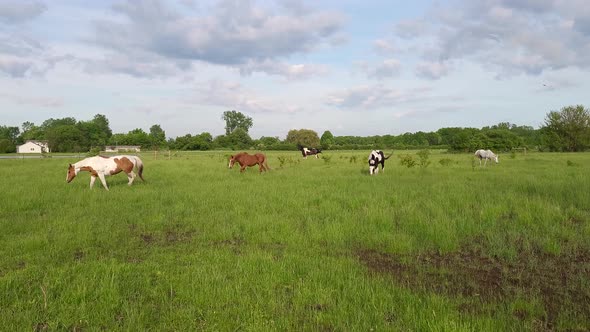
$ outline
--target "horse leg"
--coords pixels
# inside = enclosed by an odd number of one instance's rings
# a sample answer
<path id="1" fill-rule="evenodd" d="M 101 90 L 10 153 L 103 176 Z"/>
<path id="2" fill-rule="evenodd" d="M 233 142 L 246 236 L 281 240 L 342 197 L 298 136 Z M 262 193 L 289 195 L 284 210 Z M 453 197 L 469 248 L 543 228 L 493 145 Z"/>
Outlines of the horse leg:
<path id="1" fill-rule="evenodd" d="M 101 173 L 98 173 L 98 176 L 101 182 L 106 190 L 109 191 L 109 189 L 106 182 L 105 177 L 105 175 Z"/>
<path id="2" fill-rule="evenodd" d="M 136 176 L 134 172 L 132 171 L 128 173 L 127 172 L 128 181 L 128 185 L 131 186 L 134 181 L 134 180 Z"/>
<path id="3" fill-rule="evenodd" d="M 246 167 L 246 165 L 242 165 L 240 169 L 240 171 L 241 173 L 245 171 Z"/>
<path id="4" fill-rule="evenodd" d="M 96 176 L 91 176 L 90 183 L 90 189 L 92 189 L 96 179 Z"/>

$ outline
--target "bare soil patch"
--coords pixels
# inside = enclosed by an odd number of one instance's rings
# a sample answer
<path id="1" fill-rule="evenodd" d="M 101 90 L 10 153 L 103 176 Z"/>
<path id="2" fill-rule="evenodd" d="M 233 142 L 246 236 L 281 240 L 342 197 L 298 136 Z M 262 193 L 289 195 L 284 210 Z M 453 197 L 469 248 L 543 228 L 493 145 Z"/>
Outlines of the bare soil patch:
<path id="1" fill-rule="evenodd" d="M 381 252 L 371 249 L 362 249 L 355 252 L 358 259 L 372 273 L 390 276 L 395 282 L 413 290 L 431 292 L 456 297 L 464 297 L 486 303 L 505 301 L 519 294 L 541 299 L 545 310 L 545 316 L 532 319 L 542 319 L 546 328 L 552 328 L 560 312 L 566 310 L 577 313 L 582 317 L 590 317 L 590 289 L 581 287 L 586 283 L 590 275 L 590 250 L 581 250 L 561 255 L 550 255 L 539 250 L 523 251 L 513 260 L 508 261 L 486 255 L 485 245 L 479 244 L 464 245 L 458 251 L 445 253 L 432 251 L 414 255 L 395 255 Z M 514 312 L 515 316 L 522 319 L 529 318 L 522 312 Z M 457 308 L 463 312 L 471 313 L 467 304 L 464 308 Z"/>

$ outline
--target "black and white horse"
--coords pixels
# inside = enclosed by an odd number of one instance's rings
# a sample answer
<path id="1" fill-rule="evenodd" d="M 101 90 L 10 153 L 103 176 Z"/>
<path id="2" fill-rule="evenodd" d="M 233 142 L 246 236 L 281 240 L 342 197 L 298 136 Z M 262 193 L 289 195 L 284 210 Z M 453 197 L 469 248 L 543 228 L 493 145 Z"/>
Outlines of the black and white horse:
<path id="1" fill-rule="evenodd" d="M 373 150 L 370 154 L 368 159 L 369 165 L 369 171 L 370 175 L 377 174 L 378 174 L 379 169 L 378 167 L 380 163 L 381 165 L 381 170 L 384 171 L 384 164 L 385 160 L 389 159 L 393 153 L 389 155 L 386 157 L 383 152 L 384 151 L 378 150 Z"/>
<path id="2" fill-rule="evenodd" d="M 497 163 L 499 162 L 498 158 L 499 157 L 490 150 L 486 150 L 480 149 L 475 152 L 474 156 L 478 158 L 479 158 L 480 165 L 481 167 L 481 160 L 485 158 L 484 166 L 486 166 L 488 160 L 493 160 Z"/>
<path id="3" fill-rule="evenodd" d="M 316 158 L 318 158 L 318 154 L 322 153 L 323 152 L 319 149 L 315 148 L 309 148 L 298 145 L 298 147 L 302 154 L 303 158 L 307 159 L 307 156 L 311 155 L 315 155 Z"/>

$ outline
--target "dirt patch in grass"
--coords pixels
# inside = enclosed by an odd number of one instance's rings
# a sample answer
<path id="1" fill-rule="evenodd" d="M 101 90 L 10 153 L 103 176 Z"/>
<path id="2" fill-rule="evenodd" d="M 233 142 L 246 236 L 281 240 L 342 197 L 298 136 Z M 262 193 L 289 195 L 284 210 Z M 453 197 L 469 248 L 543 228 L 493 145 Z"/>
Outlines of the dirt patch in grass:
<path id="1" fill-rule="evenodd" d="M 562 255 L 550 255 L 539 250 L 523 251 L 513 260 L 508 261 L 486 255 L 484 246 L 480 243 L 465 245 L 455 252 L 441 253 L 432 251 L 414 255 L 394 255 L 370 249 L 357 250 L 355 254 L 360 262 L 372 273 L 387 275 L 393 278 L 395 282 L 413 290 L 432 292 L 449 296 L 470 298 L 486 303 L 498 302 L 524 295 L 541 299 L 545 312 L 545 317 L 536 317 L 543 320 L 545 327 L 552 329 L 560 312 L 566 310 L 577 313 L 582 317 L 590 317 L 590 289 L 582 287 L 590 274 L 590 251 L 584 250 Z M 470 313 L 466 304 L 460 311 Z M 519 312 L 515 312 L 515 317 L 524 316 Z"/>
<path id="2" fill-rule="evenodd" d="M 247 242 L 242 238 L 238 236 L 233 236 L 232 238 L 213 242 L 213 246 L 220 247 L 229 247 L 232 251 L 234 254 L 238 255 L 243 253 L 243 247 L 247 245 Z"/>
<path id="3" fill-rule="evenodd" d="M 149 246 L 156 245 L 162 246 L 167 245 L 173 245 L 177 244 L 190 242 L 193 238 L 196 233 L 194 230 L 183 230 L 178 227 L 173 226 L 165 229 L 160 232 L 146 232 L 144 233 L 138 232 L 137 227 L 133 226 L 130 226 L 130 232 L 135 236 L 140 238 L 142 243 Z"/>

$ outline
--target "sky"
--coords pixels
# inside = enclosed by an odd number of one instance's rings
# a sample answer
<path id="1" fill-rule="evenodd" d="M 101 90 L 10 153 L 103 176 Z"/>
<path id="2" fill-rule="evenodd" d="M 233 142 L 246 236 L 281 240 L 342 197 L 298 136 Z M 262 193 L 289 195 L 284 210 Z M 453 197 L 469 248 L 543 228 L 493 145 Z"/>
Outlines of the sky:
<path id="1" fill-rule="evenodd" d="M 272 136 L 284 139 L 290 129 L 312 129 L 320 135 L 328 129 L 335 136 L 399 135 L 407 132 L 432 131 L 445 127 L 482 127 L 504 122 L 540 128 L 547 113 L 571 105 L 590 106 L 590 4 L 585 0 L 451 0 L 447 1 L 349 0 L 272 0 L 170 1 L 158 0 L 98 1 L 76 0 L 0 0 L 0 125 L 20 127 L 26 120 L 37 125 L 50 118 L 74 117 L 78 121 L 89 121 L 98 113 L 106 116 L 114 133 L 126 133 L 139 127 L 148 133 L 151 126 L 158 123 L 170 138 L 207 132 L 215 136 L 224 134 L 223 111 L 236 110 L 253 119 L 250 137 Z"/>

